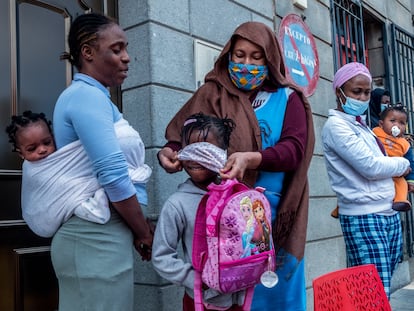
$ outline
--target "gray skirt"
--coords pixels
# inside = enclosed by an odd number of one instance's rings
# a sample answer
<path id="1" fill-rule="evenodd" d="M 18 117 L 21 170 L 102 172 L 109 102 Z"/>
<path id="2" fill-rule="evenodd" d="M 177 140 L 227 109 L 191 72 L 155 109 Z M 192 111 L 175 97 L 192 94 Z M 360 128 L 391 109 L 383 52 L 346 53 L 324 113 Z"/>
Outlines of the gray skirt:
<path id="1" fill-rule="evenodd" d="M 51 256 L 53 265 L 59 284 L 59 311 L 99 311 L 126 311 L 133 310 L 133 240 L 132 233 L 117 213 L 112 211 L 110 221 L 103 225 L 85 221 L 75 216 L 69 219 L 57 232 L 53 238 L 51 246 Z"/>

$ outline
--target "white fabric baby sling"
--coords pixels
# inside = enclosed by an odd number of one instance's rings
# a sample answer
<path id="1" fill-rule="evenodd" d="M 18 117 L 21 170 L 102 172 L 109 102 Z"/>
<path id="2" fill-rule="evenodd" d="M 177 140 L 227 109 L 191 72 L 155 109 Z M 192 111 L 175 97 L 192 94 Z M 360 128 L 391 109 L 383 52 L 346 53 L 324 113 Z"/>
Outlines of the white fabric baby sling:
<path id="1" fill-rule="evenodd" d="M 90 199 L 101 187 L 92 170 L 92 165 L 80 141 L 76 141 L 61 148 L 44 159 L 34 162 L 24 161 L 23 168 L 21 201 L 23 218 L 33 232 L 42 237 L 52 237 L 59 227 L 72 216 L 75 209 L 86 200 Z M 133 129 L 124 118 L 114 124 L 115 131 L 120 143 L 129 167 L 129 173 L 133 183 L 146 183 L 151 175 L 152 171 L 150 167 L 144 163 L 144 146 L 138 132 Z"/>

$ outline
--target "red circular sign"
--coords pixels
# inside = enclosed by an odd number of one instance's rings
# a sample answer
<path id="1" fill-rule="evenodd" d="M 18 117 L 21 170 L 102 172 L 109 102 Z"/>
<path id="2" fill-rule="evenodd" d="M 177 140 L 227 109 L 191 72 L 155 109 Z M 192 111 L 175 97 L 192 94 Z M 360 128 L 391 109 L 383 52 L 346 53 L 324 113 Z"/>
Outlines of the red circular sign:
<path id="1" fill-rule="evenodd" d="M 315 91 L 319 77 L 319 62 L 318 55 L 314 38 L 308 27 L 303 21 L 301 17 L 295 14 L 289 14 L 282 19 L 279 29 L 279 38 L 282 48 L 284 56 L 285 66 L 288 78 L 294 83 L 301 88 L 305 96 L 311 96 Z"/>

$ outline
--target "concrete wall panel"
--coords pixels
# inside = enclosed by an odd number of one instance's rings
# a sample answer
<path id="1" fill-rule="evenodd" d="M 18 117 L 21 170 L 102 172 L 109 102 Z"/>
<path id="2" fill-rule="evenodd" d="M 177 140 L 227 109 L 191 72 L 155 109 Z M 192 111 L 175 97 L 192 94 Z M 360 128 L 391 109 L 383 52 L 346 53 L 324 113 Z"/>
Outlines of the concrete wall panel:
<path id="1" fill-rule="evenodd" d="M 336 207 L 337 201 L 335 197 L 328 198 L 324 197 L 318 198 L 312 198 L 310 201 L 308 222 L 307 241 L 311 241 L 334 238 L 342 237 L 342 232 L 339 221 L 338 219 L 334 218 L 330 215 L 332 210 Z"/>

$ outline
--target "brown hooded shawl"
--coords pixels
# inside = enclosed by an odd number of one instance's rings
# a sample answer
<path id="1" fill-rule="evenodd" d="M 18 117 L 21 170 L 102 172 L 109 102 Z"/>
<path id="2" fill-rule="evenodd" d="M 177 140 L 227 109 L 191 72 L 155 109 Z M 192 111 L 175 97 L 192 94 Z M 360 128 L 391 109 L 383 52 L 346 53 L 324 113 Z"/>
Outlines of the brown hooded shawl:
<path id="1" fill-rule="evenodd" d="M 261 151 L 261 135 L 259 125 L 249 98 L 246 93 L 236 87 L 229 78 L 228 67 L 229 54 L 236 38 L 241 37 L 262 47 L 265 53 L 269 74 L 268 80 L 264 83 L 266 88 L 275 91 L 284 85 L 295 89 L 301 96 L 307 117 L 307 142 L 302 161 L 295 171 L 286 173 L 284 189 L 279 206 L 275 224 L 273 226 L 273 235 L 276 251 L 282 248 L 299 260 L 303 258 L 306 239 L 309 194 L 308 189 L 307 173 L 313 153 L 314 141 L 314 132 L 311 109 L 307 100 L 298 89 L 287 81 L 285 74 L 285 68 L 280 47 L 273 31 L 264 24 L 257 22 L 246 22 L 237 28 L 231 38 L 224 47 L 212 70 L 206 75 L 205 82 L 173 118 L 166 129 L 166 138 L 171 146 L 175 144 L 179 145 L 181 141 L 180 133 L 185 119 L 192 114 L 201 112 L 218 116 L 232 118 L 236 123 L 236 127 L 232 133 L 230 143 L 229 154 L 238 151 Z M 246 172 L 244 180 L 248 185 L 253 185 L 257 175 L 255 171 L 250 170 Z"/>

